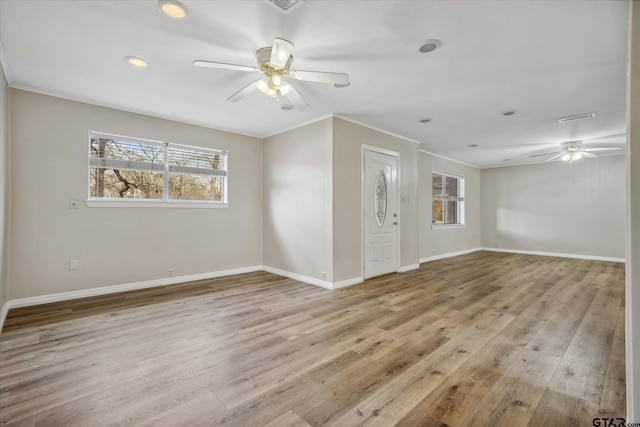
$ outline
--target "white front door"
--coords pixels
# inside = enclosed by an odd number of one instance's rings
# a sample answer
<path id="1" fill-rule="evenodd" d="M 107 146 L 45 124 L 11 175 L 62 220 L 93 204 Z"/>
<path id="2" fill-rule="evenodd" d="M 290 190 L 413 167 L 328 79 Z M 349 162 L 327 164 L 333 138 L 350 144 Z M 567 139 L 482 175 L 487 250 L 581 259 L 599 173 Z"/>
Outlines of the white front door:
<path id="1" fill-rule="evenodd" d="M 363 196 L 364 210 L 364 279 L 398 271 L 398 245 L 397 184 L 397 175 L 398 160 L 396 156 L 365 150 L 364 155 Z"/>

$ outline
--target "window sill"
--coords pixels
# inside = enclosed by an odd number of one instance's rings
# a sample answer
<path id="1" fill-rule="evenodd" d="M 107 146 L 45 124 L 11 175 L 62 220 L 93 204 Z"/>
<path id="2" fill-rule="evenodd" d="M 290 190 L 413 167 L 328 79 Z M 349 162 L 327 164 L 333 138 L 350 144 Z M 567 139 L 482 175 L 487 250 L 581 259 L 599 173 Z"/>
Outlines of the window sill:
<path id="1" fill-rule="evenodd" d="M 464 224 L 450 224 L 442 225 L 432 224 L 431 229 L 432 227 L 432 230 L 454 229 L 464 228 L 467 226 Z"/>
<path id="2" fill-rule="evenodd" d="M 90 199 L 85 201 L 86 205 L 91 208 L 99 207 L 102 208 L 198 208 L 205 209 L 228 208 L 230 204 L 226 203 L 203 201 L 167 201 L 145 200 L 96 200 Z"/>

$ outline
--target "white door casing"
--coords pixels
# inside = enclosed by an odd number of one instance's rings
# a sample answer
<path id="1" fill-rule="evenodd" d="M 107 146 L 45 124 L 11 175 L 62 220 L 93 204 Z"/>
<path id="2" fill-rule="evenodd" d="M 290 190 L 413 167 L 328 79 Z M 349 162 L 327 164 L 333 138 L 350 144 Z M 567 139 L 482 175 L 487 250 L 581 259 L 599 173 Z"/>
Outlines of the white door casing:
<path id="1" fill-rule="evenodd" d="M 398 160 L 397 156 L 386 154 L 365 149 L 363 163 L 363 193 L 364 236 L 363 240 L 364 266 L 364 279 L 398 271 L 398 202 L 397 198 L 398 176 Z"/>

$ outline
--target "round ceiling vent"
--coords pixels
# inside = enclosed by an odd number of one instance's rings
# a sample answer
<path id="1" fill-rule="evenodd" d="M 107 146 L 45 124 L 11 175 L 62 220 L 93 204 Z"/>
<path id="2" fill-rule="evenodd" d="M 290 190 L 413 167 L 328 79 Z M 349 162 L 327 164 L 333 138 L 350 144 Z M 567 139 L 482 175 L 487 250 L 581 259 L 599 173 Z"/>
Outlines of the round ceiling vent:
<path id="1" fill-rule="evenodd" d="M 431 39 L 423 42 L 418 48 L 419 52 L 424 53 L 429 53 L 435 50 L 441 46 L 441 41 L 436 39 Z"/>

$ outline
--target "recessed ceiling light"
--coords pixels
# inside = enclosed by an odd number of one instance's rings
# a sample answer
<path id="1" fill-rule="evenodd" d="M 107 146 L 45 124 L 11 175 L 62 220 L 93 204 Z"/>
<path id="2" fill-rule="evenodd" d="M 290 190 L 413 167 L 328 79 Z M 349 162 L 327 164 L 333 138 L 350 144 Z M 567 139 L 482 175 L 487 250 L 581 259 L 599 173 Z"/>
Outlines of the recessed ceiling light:
<path id="1" fill-rule="evenodd" d="M 422 42 L 418 49 L 420 53 L 429 53 L 435 50 L 439 47 L 441 46 L 441 41 L 436 39 L 432 39 Z"/>
<path id="2" fill-rule="evenodd" d="M 512 110 L 508 111 L 506 111 L 501 114 L 504 116 L 511 116 L 516 114 L 516 111 Z"/>
<path id="3" fill-rule="evenodd" d="M 420 119 L 419 122 L 422 123 L 428 123 L 432 120 L 429 118 L 422 118 L 424 119 Z"/>
<path id="4" fill-rule="evenodd" d="M 478 146 L 478 144 L 471 144 L 467 146 L 469 146 L 469 147 L 473 148 L 477 148 Z"/>
<path id="5" fill-rule="evenodd" d="M 282 110 L 289 111 L 294 109 L 294 106 L 293 105 L 289 105 L 285 104 L 280 107 Z"/>
<path id="6" fill-rule="evenodd" d="M 126 59 L 129 64 L 136 67 L 141 68 L 146 68 L 149 64 L 144 60 L 138 57 L 131 56 L 127 56 Z"/>
<path id="7" fill-rule="evenodd" d="M 159 10 L 163 12 L 166 15 L 174 19 L 183 19 L 188 15 L 189 11 L 187 7 L 179 1 L 175 0 L 158 0 L 157 3 Z"/>
<path id="8" fill-rule="evenodd" d="M 334 84 L 334 87 L 338 88 L 342 88 L 347 87 L 350 85 L 350 82 L 349 82 L 345 84 Z"/>
<path id="9" fill-rule="evenodd" d="M 573 116 L 569 116 L 557 119 L 558 124 L 559 123 L 563 123 L 582 119 L 591 118 L 596 116 L 596 112 L 589 112 L 591 113 L 586 113 Z"/>

